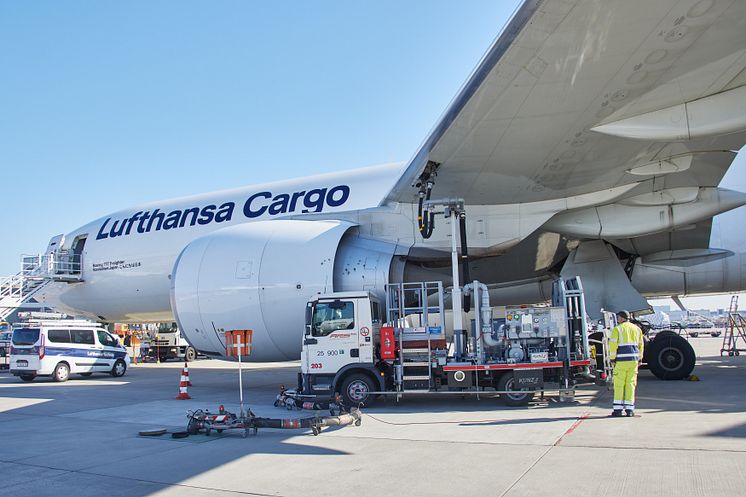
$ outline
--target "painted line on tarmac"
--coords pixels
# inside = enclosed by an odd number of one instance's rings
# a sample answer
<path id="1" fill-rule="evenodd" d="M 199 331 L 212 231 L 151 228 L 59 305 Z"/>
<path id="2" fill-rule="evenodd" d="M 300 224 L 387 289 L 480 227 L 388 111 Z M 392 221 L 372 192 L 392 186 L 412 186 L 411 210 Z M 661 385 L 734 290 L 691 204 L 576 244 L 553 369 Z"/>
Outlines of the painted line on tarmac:
<path id="1" fill-rule="evenodd" d="M 6 384 L 0 383 L 0 389 L 9 388 L 33 388 L 54 387 L 83 386 L 117 386 L 126 385 L 130 383 L 125 381 L 107 381 L 85 380 L 78 382 L 66 382 L 62 383 L 54 382 L 24 383 L 12 383 Z"/>
<path id="2" fill-rule="evenodd" d="M 584 421 L 590 416 L 590 412 L 586 412 L 577 419 L 559 438 L 553 445 L 555 446 L 559 445 L 566 436 L 574 432 L 580 425 Z"/>

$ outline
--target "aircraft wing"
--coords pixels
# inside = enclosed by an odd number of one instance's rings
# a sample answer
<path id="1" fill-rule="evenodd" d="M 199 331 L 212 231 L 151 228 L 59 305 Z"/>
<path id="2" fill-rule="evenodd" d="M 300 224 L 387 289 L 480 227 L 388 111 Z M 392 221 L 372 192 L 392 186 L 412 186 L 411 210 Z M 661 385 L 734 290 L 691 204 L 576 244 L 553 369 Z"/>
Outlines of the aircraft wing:
<path id="1" fill-rule="evenodd" d="M 467 204 L 509 204 L 562 198 L 644 181 L 651 184 L 660 176 L 685 170 L 697 163 L 715 162 L 725 171 L 736 154 L 723 156 L 721 152 L 741 149 L 746 139 L 746 2 L 727 0 L 525 0 L 478 65 L 413 158 L 384 202 L 416 202 L 419 183 L 434 170 L 433 198 L 463 197 Z M 709 161 L 707 153 L 721 153 Z"/>

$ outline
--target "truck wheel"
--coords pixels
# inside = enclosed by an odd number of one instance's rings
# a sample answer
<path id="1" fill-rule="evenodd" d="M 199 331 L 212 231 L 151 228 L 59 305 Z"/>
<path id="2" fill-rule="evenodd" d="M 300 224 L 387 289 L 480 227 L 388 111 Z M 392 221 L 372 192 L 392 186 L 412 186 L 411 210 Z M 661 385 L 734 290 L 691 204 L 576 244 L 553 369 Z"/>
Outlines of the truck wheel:
<path id="1" fill-rule="evenodd" d="M 370 404 L 375 397 L 369 393 L 376 390 L 372 381 L 366 374 L 356 373 L 349 376 L 343 381 L 341 389 L 341 394 L 344 402 L 347 406 L 356 407 L 361 404 Z"/>
<path id="2" fill-rule="evenodd" d="M 679 336 L 666 335 L 656 337 L 649 345 L 645 355 L 648 367 L 653 374 L 660 379 L 665 380 L 679 380 L 688 377 L 694 369 L 696 361 L 696 355 L 691 345 L 683 338 Z"/>
<path id="3" fill-rule="evenodd" d="M 689 335 L 690 337 L 694 338 L 698 337 L 698 332 L 690 332 Z"/>
<path id="4" fill-rule="evenodd" d="M 504 403 L 509 406 L 525 406 L 534 398 L 534 392 L 524 388 L 515 393 L 503 394 L 499 394 Z M 515 389 L 514 382 L 514 378 L 512 373 L 508 373 L 501 376 L 497 383 L 497 391 L 511 391 Z"/>
<path id="5" fill-rule="evenodd" d="M 115 363 L 110 373 L 112 377 L 119 377 L 123 376 L 126 372 L 127 367 L 125 362 L 123 360 L 119 359 L 115 362 Z"/>
<path id="6" fill-rule="evenodd" d="M 36 375 L 32 374 L 20 374 L 19 377 L 24 381 L 29 382 L 33 381 L 36 377 Z"/>
<path id="7" fill-rule="evenodd" d="M 54 371 L 52 376 L 54 381 L 59 382 L 64 382 L 69 379 L 70 371 L 69 365 L 67 363 L 61 362 L 56 367 Z"/>
<path id="8" fill-rule="evenodd" d="M 195 349 L 190 346 L 189 348 L 188 346 L 185 352 L 185 361 L 187 362 L 191 362 L 195 360 L 196 360 L 197 354 Z"/>
<path id="9" fill-rule="evenodd" d="M 719 337 L 721 333 L 719 332 L 712 332 L 711 335 L 713 337 Z"/>

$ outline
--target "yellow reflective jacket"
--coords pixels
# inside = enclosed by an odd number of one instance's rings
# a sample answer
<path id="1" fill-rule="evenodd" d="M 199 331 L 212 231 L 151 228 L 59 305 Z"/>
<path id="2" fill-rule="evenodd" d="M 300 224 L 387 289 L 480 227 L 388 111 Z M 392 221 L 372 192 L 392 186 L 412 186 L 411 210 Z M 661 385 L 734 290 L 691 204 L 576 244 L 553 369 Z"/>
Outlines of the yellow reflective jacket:
<path id="1" fill-rule="evenodd" d="M 632 323 L 627 321 L 613 328 L 609 341 L 609 347 L 610 359 L 618 362 L 623 361 L 640 361 L 644 351 L 644 347 L 643 334 L 640 328 Z"/>

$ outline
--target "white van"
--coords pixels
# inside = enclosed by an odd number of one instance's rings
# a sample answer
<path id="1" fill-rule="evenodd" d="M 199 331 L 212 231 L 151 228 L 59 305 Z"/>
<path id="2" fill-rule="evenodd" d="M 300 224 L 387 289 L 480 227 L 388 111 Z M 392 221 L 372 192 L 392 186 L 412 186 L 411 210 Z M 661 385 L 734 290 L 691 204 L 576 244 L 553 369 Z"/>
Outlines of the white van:
<path id="1" fill-rule="evenodd" d="M 77 320 L 51 320 L 49 321 L 31 321 L 19 324 L 14 327 L 11 343 L 10 372 L 25 381 L 31 381 L 38 376 L 51 376 L 55 381 L 64 382 L 73 374 L 89 376 L 95 372 L 108 373 L 115 377 L 123 376 L 130 364 L 130 356 L 117 339 L 96 323 Z"/>

